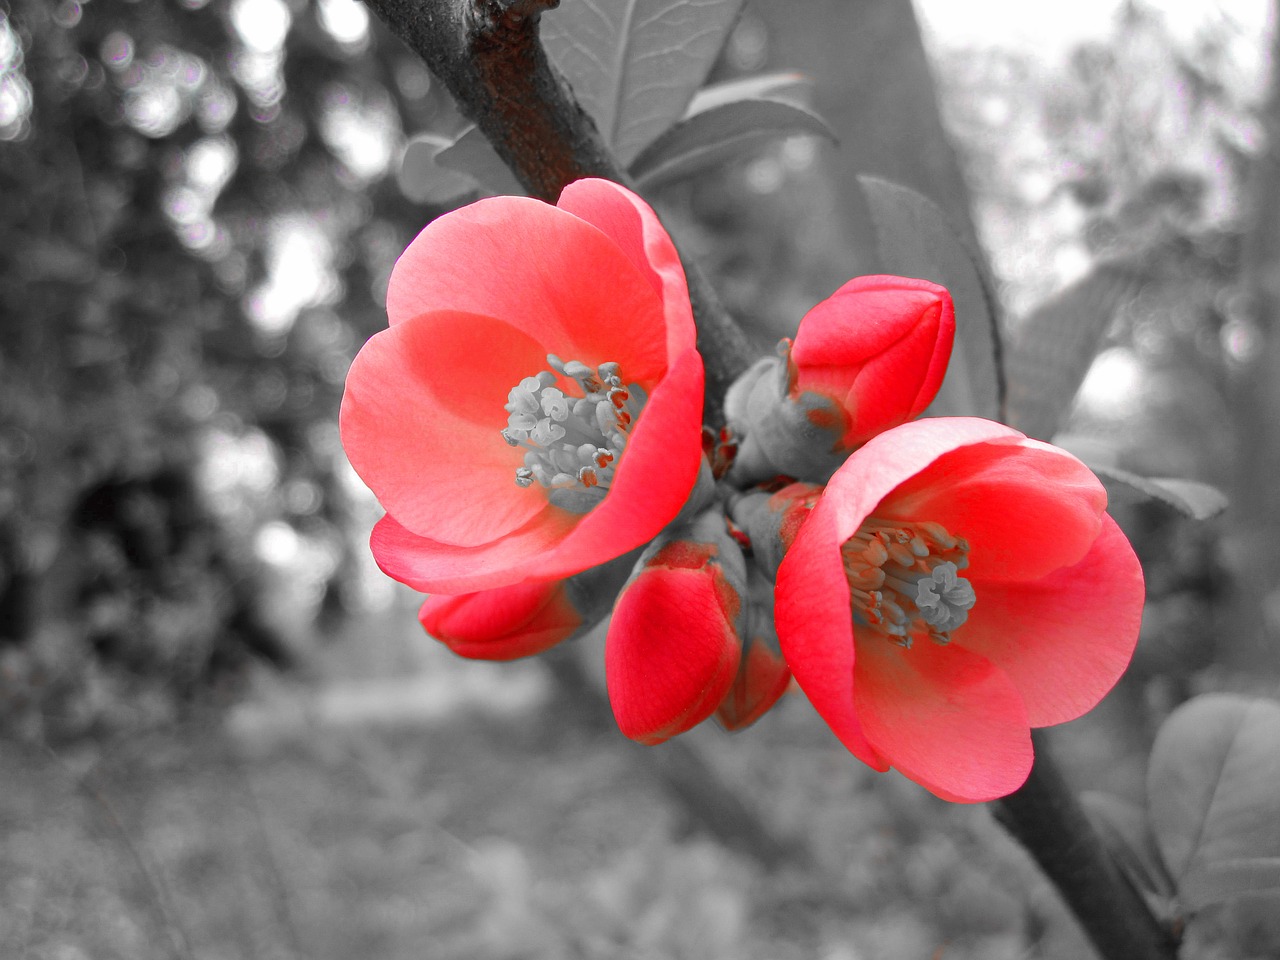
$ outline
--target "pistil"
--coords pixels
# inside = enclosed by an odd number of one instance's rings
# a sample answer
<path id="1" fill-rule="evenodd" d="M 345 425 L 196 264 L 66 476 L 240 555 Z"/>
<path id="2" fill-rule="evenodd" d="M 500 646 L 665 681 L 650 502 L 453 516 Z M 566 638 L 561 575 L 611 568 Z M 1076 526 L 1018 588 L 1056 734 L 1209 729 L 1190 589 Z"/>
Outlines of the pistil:
<path id="1" fill-rule="evenodd" d="M 870 517 L 841 548 L 852 600 L 854 622 L 883 634 L 896 644 L 910 649 L 914 637 L 925 635 L 942 646 L 950 642 L 951 632 L 963 624 L 977 599 L 971 583 L 957 574 L 968 566 L 968 542 L 953 535 L 935 522 L 907 522 Z"/>
<path id="2" fill-rule="evenodd" d="M 593 368 L 577 360 L 564 361 L 552 353 L 547 358 L 549 369 L 523 379 L 510 391 L 507 404 L 508 424 L 501 432 L 507 444 L 525 448 L 524 465 L 516 470 L 516 485 L 530 488 L 535 482 L 551 491 L 549 498 L 553 504 L 583 514 L 600 502 L 608 492 L 631 427 L 648 397 L 638 383 L 624 384 L 618 363 L 609 361 Z M 576 385 L 582 397 L 570 396 L 555 385 L 566 380 Z"/>

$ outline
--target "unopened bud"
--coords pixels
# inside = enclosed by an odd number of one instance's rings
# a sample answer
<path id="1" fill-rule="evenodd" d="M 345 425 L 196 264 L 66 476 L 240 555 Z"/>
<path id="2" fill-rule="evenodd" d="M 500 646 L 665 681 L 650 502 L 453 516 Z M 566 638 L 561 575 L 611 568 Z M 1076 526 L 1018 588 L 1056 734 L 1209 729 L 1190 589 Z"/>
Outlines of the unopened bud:
<path id="1" fill-rule="evenodd" d="M 715 712 L 737 676 L 741 654 L 741 634 L 745 615 L 746 565 L 740 549 L 729 534 L 724 514 L 713 508 L 687 525 L 670 529 L 646 550 L 615 604 L 606 642 L 605 664 L 609 699 L 621 731 L 641 743 L 656 744 L 692 727 Z"/>

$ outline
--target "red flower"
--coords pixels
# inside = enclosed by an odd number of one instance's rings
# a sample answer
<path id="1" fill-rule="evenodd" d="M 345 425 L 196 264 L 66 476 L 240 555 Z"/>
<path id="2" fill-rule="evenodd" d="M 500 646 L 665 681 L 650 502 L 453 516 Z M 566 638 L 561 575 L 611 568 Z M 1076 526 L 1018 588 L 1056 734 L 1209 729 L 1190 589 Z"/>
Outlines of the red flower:
<path id="1" fill-rule="evenodd" d="M 424 592 L 465 593 L 536 579 L 559 579 L 628 552 L 653 538 L 677 514 L 693 486 L 700 466 L 703 374 L 682 267 L 672 243 L 649 206 L 629 191 L 606 181 L 586 180 L 567 186 L 556 207 L 528 198 L 488 198 L 439 218 L 422 231 L 395 265 L 386 299 L 391 326 L 366 342 L 349 371 L 341 413 L 342 438 L 350 461 L 388 512 L 372 533 L 372 550 L 385 573 Z"/>
<path id="2" fill-rule="evenodd" d="M 686 528 L 670 532 L 646 550 L 632 578 L 616 599 L 606 641 L 605 662 L 609 698 L 620 729 L 629 738 L 647 744 L 656 744 L 693 727 L 714 713 L 736 680 L 742 654 L 740 637 L 745 617 L 746 564 L 739 548 L 727 535 L 723 514 L 714 509 Z"/>
<path id="3" fill-rule="evenodd" d="M 781 562 L 776 585 L 776 617 L 783 653 L 810 701 L 849 750 L 879 771 L 892 766 L 946 800 L 979 801 L 1005 796 L 1023 784 L 1033 762 L 1029 728 L 1065 722 L 1089 710 L 1113 686 L 1130 660 L 1137 638 L 1144 593 L 1142 571 L 1124 535 L 1105 512 L 1106 494 L 1092 473 L 1071 455 L 998 424 L 970 418 L 943 418 L 905 424 L 870 440 L 836 472 Z"/>
<path id="4" fill-rule="evenodd" d="M 730 391 L 725 403 L 729 422 L 743 436 L 730 478 L 740 486 L 782 475 L 823 482 L 853 450 L 877 434 L 919 416 L 934 398 L 945 374 L 954 338 L 954 307 L 946 289 L 929 281 L 891 276 L 865 276 L 851 280 L 803 317 L 793 344 L 783 340 L 782 355 L 758 362 Z"/>

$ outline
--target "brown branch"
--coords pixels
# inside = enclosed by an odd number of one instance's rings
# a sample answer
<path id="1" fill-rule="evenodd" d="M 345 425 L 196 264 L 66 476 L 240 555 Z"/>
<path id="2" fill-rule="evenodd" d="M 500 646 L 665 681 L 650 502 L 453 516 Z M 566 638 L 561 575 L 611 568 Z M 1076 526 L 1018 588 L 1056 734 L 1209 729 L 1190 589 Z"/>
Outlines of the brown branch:
<path id="1" fill-rule="evenodd" d="M 1177 950 L 1172 931 L 1162 926 L 1105 848 L 1069 785 L 1065 782 L 1050 753 L 1045 733 L 1033 730 L 1036 759 L 1029 779 L 1018 791 L 992 805 L 995 817 L 1029 852 L 1056 887 L 1103 960 L 1176 960 Z"/>
<path id="2" fill-rule="evenodd" d="M 565 185 L 582 177 L 598 177 L 625 184 L 629 180 L 588 116 L 549 62 L 537 35 L 540 13 L 557 6 L 560 0 L 365 0 L 392 32 L 414 50 L 450 91 L 463 114 L 473 121 L 530 194 L 553 203 Z M 685 264 L 707 375 L 707 421 L 718 424 L 724 390 L 754 359 L 744 335 L 724 309 L 700 270 L 686 259 Z"/>

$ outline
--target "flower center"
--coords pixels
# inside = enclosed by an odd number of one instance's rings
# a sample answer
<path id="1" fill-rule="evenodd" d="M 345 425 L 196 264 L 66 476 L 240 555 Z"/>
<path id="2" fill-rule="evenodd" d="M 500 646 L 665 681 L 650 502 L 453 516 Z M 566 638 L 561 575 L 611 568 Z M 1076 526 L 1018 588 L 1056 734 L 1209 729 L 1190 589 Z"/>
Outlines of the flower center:
<path id="1" fill-rule="evenodd" d="M 854 622 L 885 634 L 892 641 L 909 649 L 914 636 L 925 635 L 940 645 L 950 643 L 950 633 L 964 623 L 977 598 L 971 583 L 957 574 L 968 566 L 968 541 L 951 535 L 939 524 L 932 522 L 905 522 L 869 517 L 841 549 L 852 598 Z"/>
<path id="2" fill-rule="evenodd" d="M 648 397 L 642 387 L 635 383 L 624 385 L 617 362 L 605 362 L 594 369 L 577 360 L 564 361 L 550 353 L 546 359 L 551 368 L 525 378 L 511 389 L 505 409 L 509 412 L 508 425 L 501 432 L 508 445 L 525 447 L 524 465 L 515 471 L 515 482 L 522 487 L 531 487 L 535 481 L 548 490 L 551 503 L 576 513 L 587 513 L 606 496 L 634 421 Z M 575 382 L 583 396 L 569 396 L 555 386 L 561 376 Z"/>

